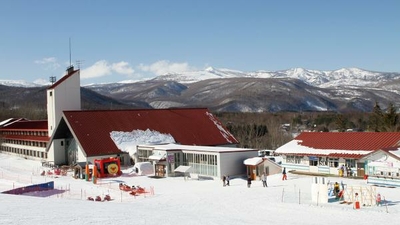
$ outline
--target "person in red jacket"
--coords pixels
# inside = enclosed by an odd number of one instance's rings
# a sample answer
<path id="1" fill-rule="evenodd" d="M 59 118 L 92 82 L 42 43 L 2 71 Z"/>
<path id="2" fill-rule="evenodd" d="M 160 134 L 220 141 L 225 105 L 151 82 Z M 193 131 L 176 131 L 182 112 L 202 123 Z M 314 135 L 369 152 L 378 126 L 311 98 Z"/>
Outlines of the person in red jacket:
<path id="1" fill-rule="evenodd" d="M 378 193 L 376 197 L 376 204 L 377 206 L 381 206 L 382 204 L 381 197 L 382 196 Z"/>

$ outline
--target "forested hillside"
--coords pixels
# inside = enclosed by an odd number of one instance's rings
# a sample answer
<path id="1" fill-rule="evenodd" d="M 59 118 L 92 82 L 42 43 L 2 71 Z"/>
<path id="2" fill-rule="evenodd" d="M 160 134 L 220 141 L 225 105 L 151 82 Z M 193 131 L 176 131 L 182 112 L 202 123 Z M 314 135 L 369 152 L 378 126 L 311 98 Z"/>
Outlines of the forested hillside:
<path id="1" fill-rule="evenodd" d="M 387 110 L 382 110 L 377 102 L 372 113 L 357 112 L 341 114 L 336 112 L 297 112 L 263 113 L 248 113 L 238 112 L 234 113 L 228 112 L 213 112 L 216 117 L 227 127 L 240 143 L 240 147 L 254 148 L 259 149 L 275 149 L 293 139 L 296 134 L 303 131 L 316 131 L 323 132 L 334 131 L 339 132 L 362 131 L 373 131 L 377 132 L 394 131 L 399 131 L 399 121 L 397 110 L 391 103 Z M 0 121 L 10 118 L 14 118 L 23 117 L 32 120 L 36 120 L 47 119 L 47 113 L 43 106 L 39 106 L 32 104 L 27 104 L 22 107 L 14 108 L 7 108 L 0 106 Z M 84 104 L 84 109 L 90 107 Z"/>

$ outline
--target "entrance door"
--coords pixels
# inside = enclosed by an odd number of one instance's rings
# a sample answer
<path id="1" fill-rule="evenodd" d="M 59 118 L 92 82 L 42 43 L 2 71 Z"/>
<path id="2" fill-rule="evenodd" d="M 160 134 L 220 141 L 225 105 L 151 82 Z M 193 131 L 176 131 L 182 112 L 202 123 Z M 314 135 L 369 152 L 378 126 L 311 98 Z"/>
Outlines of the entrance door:
<path id="1" fill-rule="evenodd" d="M 256 180 L 257 174 L 256 166 L 250 166 L 251 172 L 251 178 L 252 180 Z"/>
<path id="2" fill-rule="evenodd" d="M 360 177 L 364 177 L 365 173 L 365 169 L 364 168 L 365 164 L 363 163 L 357 163 L 357 176 Z"/>
<path id="3" fill-rule="evenodd" d="M 269 166 L 267 166 L 266 165 L 265 170 L 266 175 L 269 175 Z"/>
<path id="4" fill-rule="evenodd" d="M 161 164 L 156 164 L 155 167 L 155 176 L 162 177 L 166 176 L 165 175 L 165 165 Z"/>

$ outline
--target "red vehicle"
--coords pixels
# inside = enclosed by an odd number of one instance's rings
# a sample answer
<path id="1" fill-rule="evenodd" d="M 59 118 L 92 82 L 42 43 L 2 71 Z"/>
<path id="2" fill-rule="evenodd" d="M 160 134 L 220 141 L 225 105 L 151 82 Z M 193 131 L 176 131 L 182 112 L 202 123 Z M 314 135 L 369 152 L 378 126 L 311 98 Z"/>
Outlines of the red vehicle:
<path id="1" fill-rule="evenodd" d="M 118 158 L 109 157 L 111 158 L 96 159 L 95 158 L 94 163 L 97 169 L 97 177 L 101 178 L 103 177 L 107 177 L 120 176 L 122 173 L 120 163 L 120 159 Z"/>

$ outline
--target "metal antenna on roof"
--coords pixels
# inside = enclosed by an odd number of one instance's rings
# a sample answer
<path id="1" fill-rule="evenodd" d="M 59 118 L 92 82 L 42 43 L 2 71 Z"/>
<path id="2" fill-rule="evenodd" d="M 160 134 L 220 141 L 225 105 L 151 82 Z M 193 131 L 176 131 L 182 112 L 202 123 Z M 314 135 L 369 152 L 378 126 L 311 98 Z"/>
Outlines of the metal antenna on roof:
<path id="1" fill-rule="evenodd" d="M 54 84 L 56 81 L 56 76 L 50 76 L 49 81 L 52 83 L 50 84 Z"/>
<path id="2" fill-rule="evenodd" d="M 70 67 L 72 66 L 72 63 L 71 56 L 72 58 L 71 54 L 72 56 L 71 49 L 71 38 L 69 38 L 69 53 Z"/>
<path id="3" fill-rule="evenodd" d="M 72 57 L 71 42 L 71 38 L 69 38 L 69 56 L 70 64 L 68 68 L 67 69 L 67 74 L 71 73 L 75 70 L 74 69 L 72 65 Z"/>
<path id="4" fill-rule="evenodd" d="M 79 67 L 83 64 L 84 60 L 76 60 L 76 63 L 79 70 L 81 68 Z"/>

